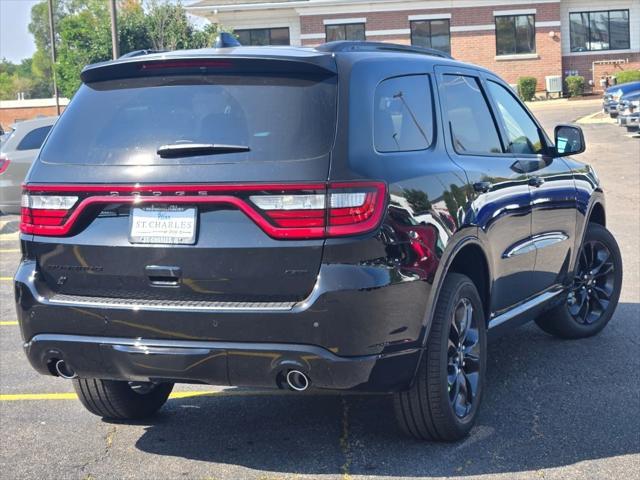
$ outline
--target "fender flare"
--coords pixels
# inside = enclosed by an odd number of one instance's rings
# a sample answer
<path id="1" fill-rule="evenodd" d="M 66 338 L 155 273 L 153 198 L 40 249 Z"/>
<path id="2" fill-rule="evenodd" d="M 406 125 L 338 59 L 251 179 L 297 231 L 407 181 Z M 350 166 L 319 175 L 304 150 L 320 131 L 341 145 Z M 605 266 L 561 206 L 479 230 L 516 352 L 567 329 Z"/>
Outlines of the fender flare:
<path id="1" fill-rule="evenodd" d="M 492 269 L 491 263 L 486 255 L 486 251 L 477 235 L 473 234 L 468 234 L 458 240 L 448 253 L 443 255 L 437 272 L 434 278 L 433 287 L 431 290 L 427 304 L 427 310 L 423 318 L 421 337 L 420 341 L 421 345 L 419 354 L 415 369 L 411 377 L 410 387 L 414 382 L 423 356 L 426 350 L 426 345 L 430 332 L 435 312 L 436 304 L 445 279 L 453 261 L 461 250 L 470 245 L 476 245 L 484 252 L 487 259 L 487 265 L 489 276 L 489 285 L 491 286 L 493 282 Z"/>
<path id="2" fill-rule="evenodd" d="M 597 206 L 601 206 L 606 213 L 604 193 L 600 190 L 595 190 L 590 197 L 582 218 L 578 220 L 576 235 L 575 237 L 576 241 L 574 245 L 574 251 L 572 255 L 570 271 L 574 273 L 577 263 L 579 252 L 585 238 L 588 224 L 594 209 Z M 579 215 L 581 210 L 578 206 L 578 213 Z"/>

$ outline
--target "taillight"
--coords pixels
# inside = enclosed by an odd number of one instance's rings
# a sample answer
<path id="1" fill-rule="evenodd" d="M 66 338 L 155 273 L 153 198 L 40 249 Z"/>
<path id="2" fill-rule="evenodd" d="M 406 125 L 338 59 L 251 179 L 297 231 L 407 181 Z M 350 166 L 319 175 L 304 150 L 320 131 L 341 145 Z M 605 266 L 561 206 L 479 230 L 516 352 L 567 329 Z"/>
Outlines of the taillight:
<path id="1" fill-rule="evenodd" d="M 0 155 L 0 175 L 4 173 L 7 169 L 9 167 L 10 161 L 5 155 Z"/>
<path id="2" fill-rule="evenodd" d="M 21 232 L 47 236 L 62 236 L 70 234 L 80 214 L 92 205 L 118 204 L 224 204 L 232 206 L 242 211 L 271 237 L 279 239 L 309 239 L 364 234 L 378 227 L 384 213 L 386 198 L 386 185 L 381 182 L 347 182 L 323 184 L 298 184 L 156 185 L 30 185 L 25 188 L 22 204 Z"/>
<path id="3" fill-rule="evenodd" d="M 50 232 L 55 235 L 56 231 L 49 227 L 59 227 L 63 225 L 67 219 L 69 213 L 78 200 L 78 196 L 56 195 L 35 195 L 27 193 L 22 194 L 21 205 L 21 219 L 20 228 L 23 233 L 30 233 L 46 235 Z"/>

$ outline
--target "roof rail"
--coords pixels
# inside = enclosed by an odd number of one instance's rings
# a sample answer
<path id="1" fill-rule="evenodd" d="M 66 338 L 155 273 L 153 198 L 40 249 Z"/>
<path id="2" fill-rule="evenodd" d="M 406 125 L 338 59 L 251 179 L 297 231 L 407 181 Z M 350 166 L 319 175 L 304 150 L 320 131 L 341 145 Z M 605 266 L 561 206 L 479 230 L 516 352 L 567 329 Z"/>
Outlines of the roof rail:
<path id="1" fill-rule="evenodd" d="M 317 46 L 316 50 L 327 52 L 362 52 L 381 51 L 419 54 L 439 57 L 443 58 L 452 59 L 453 57 L 444 52 L 435 49 L 381 42 L 361 41 L 333 41 Z"/>
<path id="2" fill-rule="evenodd" d="M 167 51 L 165 50 L 157 50 L 147 49 L 143 49 L 141 50 L 137 50 L 129 52 L 120 56 L 119 58 L 129 58 L 134 57 L 151 54 L 158 53 L 162 53 Z"/>

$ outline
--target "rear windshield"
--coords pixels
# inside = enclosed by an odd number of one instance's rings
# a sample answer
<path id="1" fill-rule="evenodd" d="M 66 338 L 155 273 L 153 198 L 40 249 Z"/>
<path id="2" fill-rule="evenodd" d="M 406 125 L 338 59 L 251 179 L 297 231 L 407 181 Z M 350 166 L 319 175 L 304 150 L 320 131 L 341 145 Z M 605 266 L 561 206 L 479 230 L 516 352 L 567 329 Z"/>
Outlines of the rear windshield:
<path id="1" fill-rule="evenodd" d="M 330 151 L 335 133 L 336 101 L 336 77 L 242 75 L 207 75 L 203 76 L 178 76 L 138 78 L 91 83 L 81 87 L 53 130 L 41 151 L 40 160 L 47 163 L 109 165 L 181 164 L 197 164 L 307 159 L 325 155 Z M 249 152 L 220 153 L 176 158 L 161 158 L 156 152 L 160 146 L 184 142 L 248 146 Z"/>

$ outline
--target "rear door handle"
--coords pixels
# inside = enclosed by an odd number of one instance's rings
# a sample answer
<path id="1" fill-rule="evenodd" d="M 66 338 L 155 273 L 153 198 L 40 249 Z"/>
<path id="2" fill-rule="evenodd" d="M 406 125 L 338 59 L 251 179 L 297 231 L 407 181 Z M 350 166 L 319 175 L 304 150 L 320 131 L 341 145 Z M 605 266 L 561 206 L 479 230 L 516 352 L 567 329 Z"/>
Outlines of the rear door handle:
<path id="1" fill-rule="evenodd" d="M 486 193 L 491 189 L 492 185 L 490 182 L 484 181 L 480 181 L 482 182 L 477 182 L 473 184 L 474 191 L 478 193 Z"/>
<path id="2" fill-rule="evenodd" d="M 537 188 L 538 187 L 542 186 L 544 183 L 545 182 L 543 178 L 537 176 L 533 176 L 532 178 L 531 176 L 528 182 L 529 185 Z"/>

